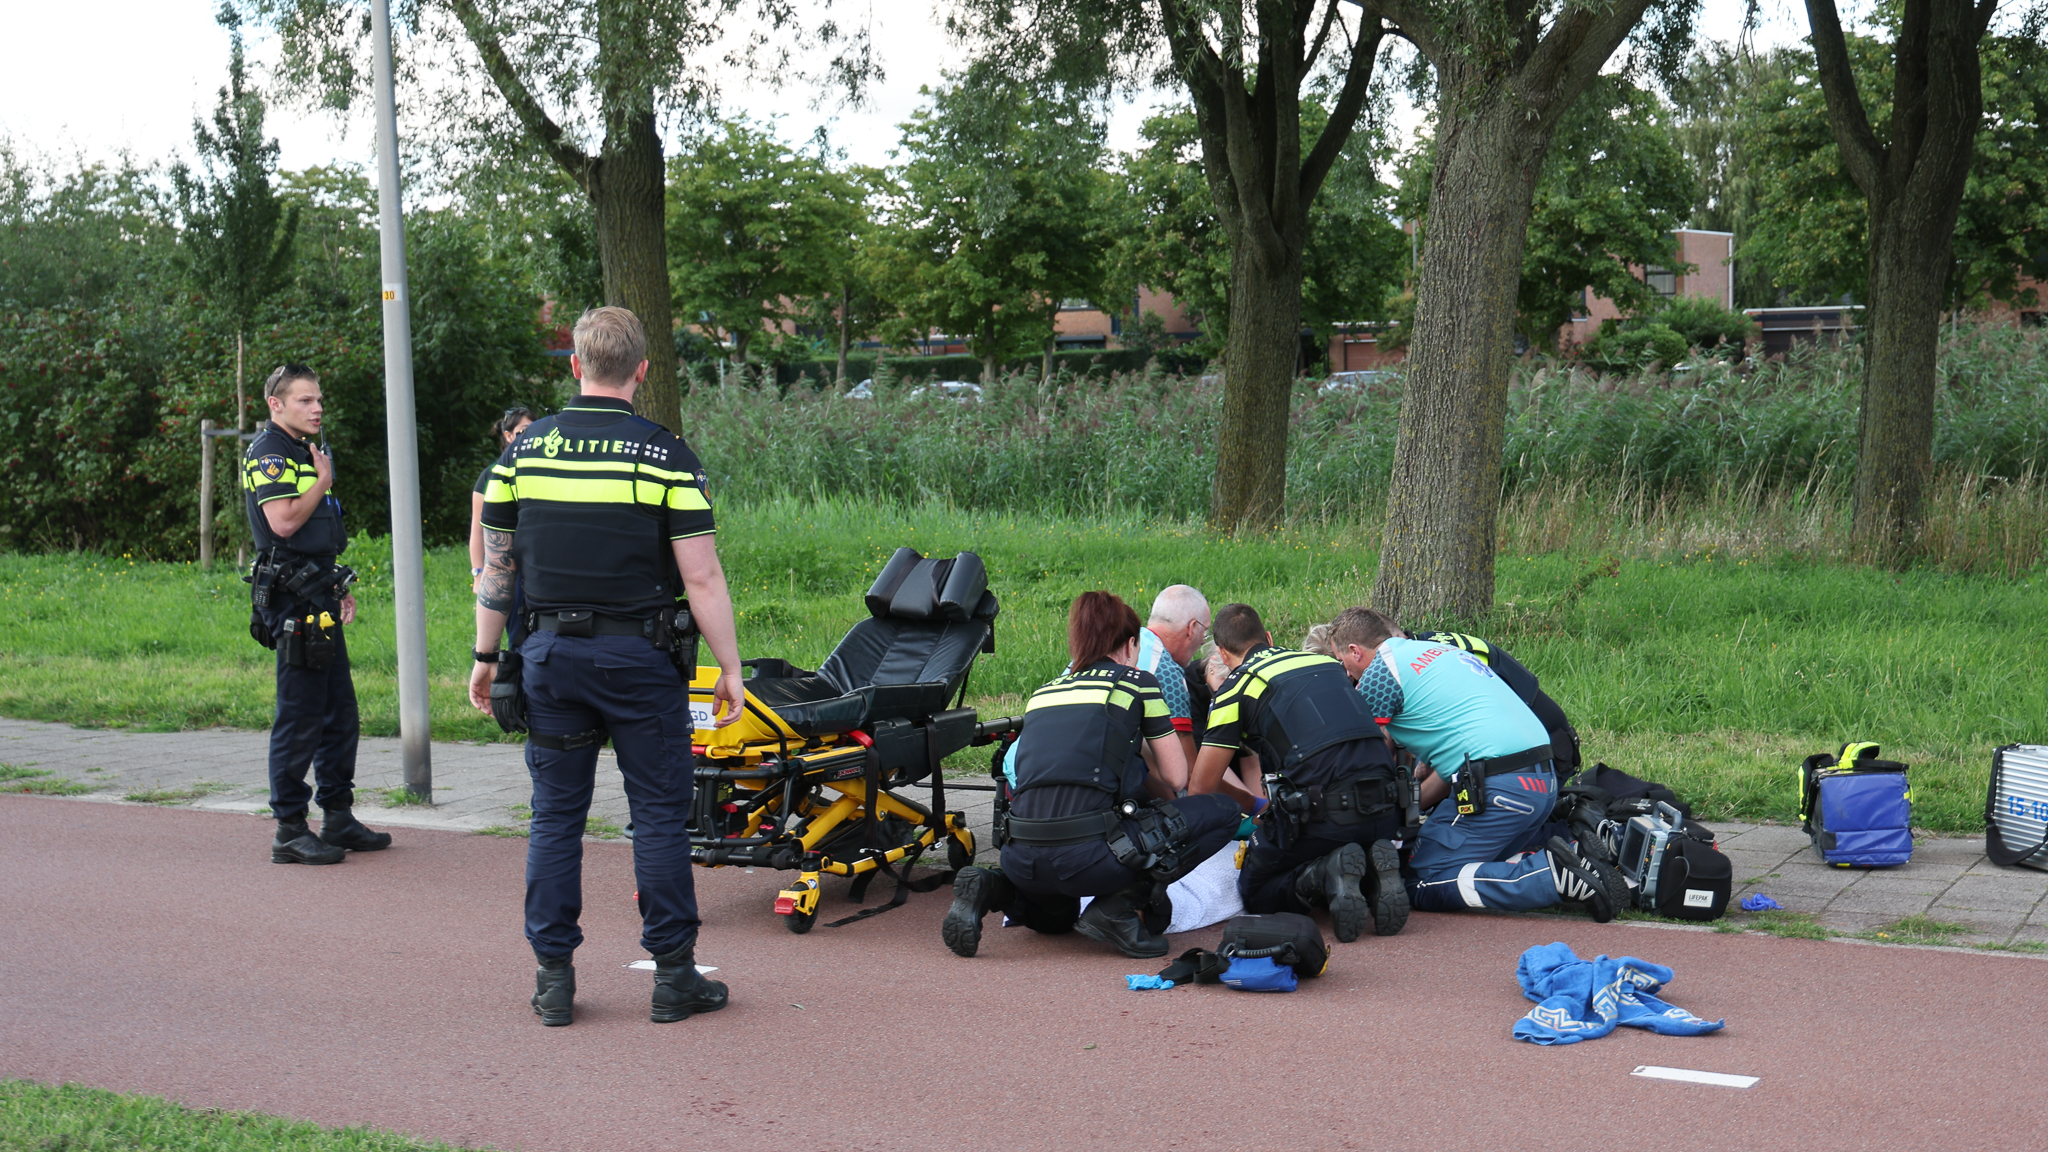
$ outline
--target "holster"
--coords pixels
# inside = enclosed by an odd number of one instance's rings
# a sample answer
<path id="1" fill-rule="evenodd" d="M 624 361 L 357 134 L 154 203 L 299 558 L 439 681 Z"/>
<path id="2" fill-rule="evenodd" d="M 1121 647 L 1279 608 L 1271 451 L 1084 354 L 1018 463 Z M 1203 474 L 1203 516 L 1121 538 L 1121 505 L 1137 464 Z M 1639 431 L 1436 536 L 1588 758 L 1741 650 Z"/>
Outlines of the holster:
<path id="1" fill-rule="evenodd" d="M 1261 816 L 1268 834 L 1275 847 L 1285 848 L 1301 836 L 1309 822 L 1315 799 L 1308 790 L 1294 787 L 1281 774 L 1269 773 L 1264 778 L 1268 799 L 1268 803 Z"/>
<path id="2" fill-rule="evenodd" d="M 694 677 L 697 663 L 700 634 L 688 605 L 684 603 L 662 611 L 655 630 L 654 643 L 656 648 L 667 651 L 673 664 L 681 673 L 686 686 Z"/>
<path id="3" fill-rule="evenodd" d="M 1171 801 L 1155 800 L 1143 808 L 1133 800 L 1124 800 L 1117 810 L 1126 822 L 1136 825 L 1135 833 L 1121 825 L 1107 840 L 1108 848 L 1120 864 L 1135 871 L 1146 873 L 1158 879 L 1169 879 L 1180 875 L 1181 857 L 1192 835 L 1186 821 Z"/>

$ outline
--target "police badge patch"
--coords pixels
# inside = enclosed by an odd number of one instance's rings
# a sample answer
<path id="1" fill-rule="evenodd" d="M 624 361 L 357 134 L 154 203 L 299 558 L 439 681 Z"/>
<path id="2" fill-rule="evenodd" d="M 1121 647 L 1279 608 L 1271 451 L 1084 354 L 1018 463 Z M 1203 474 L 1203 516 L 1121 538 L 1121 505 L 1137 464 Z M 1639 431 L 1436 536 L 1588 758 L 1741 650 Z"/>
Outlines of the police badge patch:
<path id="1" fill-rule="evenodd" d="M 277 455 L 266 455 L 258 459 L 257 464 L 259 469 L 265 476 L 274 481 L 281 477 L 287 462 L 284 457 Z"/>

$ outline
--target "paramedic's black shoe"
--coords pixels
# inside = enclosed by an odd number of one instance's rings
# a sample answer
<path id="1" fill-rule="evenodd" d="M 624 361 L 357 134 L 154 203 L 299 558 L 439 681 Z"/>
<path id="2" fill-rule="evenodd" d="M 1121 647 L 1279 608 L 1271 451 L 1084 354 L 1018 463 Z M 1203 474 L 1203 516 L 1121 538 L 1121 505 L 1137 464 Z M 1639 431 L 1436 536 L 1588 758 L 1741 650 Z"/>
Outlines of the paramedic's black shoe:
<path id="1" fill-rule="evenodd" d="M 1581 904 L 1597 924 L 1613 920 L 1615 909 L 1607 877 L 1577 854 L 1570 844 L 1561 837 L 1552 837 L 1548 843 L 1548 852 L 1560 900 Z"/>
<path id="2" fill-rule="evenodd" d="M 354 851 L 375 851 L 388 848 L 393 841 L 390 833 L 374 832 L 355 818 L 350 809 L 325 809 L 319 838 L 325 843 L 334 847 Z"/>
<path id="3" fill-rule="evenodd" d="M 302 817 L 293 822 L 279 821 L 275 838 L 271 848 L 272 863 L 294 863 L 320 865 L 341 863 L 345 855 L 344 849 L 326 844 L 311 831 Z"/>
<path id="4" fill-rule="evenodd" d="M 1163 936 L 1148 929 L 1140 913 L 1138 904 L 1128 889 L 1123 892 L 1095 898 L 1074 924 L 1074 930 L 1094 940 L 1112 945 L 1128 957 L 1140 959 L 1158 958 L 1167 955 L 1169 947 Z"/>
<path id="5" fill-rule="evenodd" d="M 1326 856 L 1320 865 L 1324 887 L 1324 896 L 1331 915 L 1333 934 L 1338 942 L 1352 942 L 1360 937 L 1368 924 L 1373 922 L 1372 909 L 1364 890 L 1365 878 L 1374 870 L 1372 861 L 1364 847 L 1356 843 L 1347 843 Z"/>
<path id="6" fill-rule="evenodd" d="M 998 896 L 1003 881 L 999 871 L 978 867 L 960 869 L 953 882 L 954 900 L 941 925 L 942 938 L 949 949 L 959 956 L 970 958 L 976 955 L 981 935 L 981 920 L 1000 903 Z"/>
<path id="7" fill-rule="evenodd" d="M 708 979 L 696 970 L 693 946 L 655 957 L 655 979 L 650 1018 L 655 1024 L 680 1021 L 692 1015 L 715 1011 L 727 1006 L 728 990 L 724 983 Z"/>
<path id="8" fill-rule="evenodd" d="M 1409 898 L 1401 876 L 1399 854 L 1390 841 L 1377 839 L 1368 852 L 1371 869 L 1364 877 L 1364 894 L 1370 905 L 1376 935 L 1387 936 L 1398 934 L 1406 924 L 1410 910 Z"/>
<path id="9" fill-rule="evenodd" d="M 538 965 L 536 975 L 536 990 L 530 1005 L 544 1026 L 568 1026 L 572 1022 L 575 987 L 574 969 L 571 957 L 552 958 L 536 955 Z"/>

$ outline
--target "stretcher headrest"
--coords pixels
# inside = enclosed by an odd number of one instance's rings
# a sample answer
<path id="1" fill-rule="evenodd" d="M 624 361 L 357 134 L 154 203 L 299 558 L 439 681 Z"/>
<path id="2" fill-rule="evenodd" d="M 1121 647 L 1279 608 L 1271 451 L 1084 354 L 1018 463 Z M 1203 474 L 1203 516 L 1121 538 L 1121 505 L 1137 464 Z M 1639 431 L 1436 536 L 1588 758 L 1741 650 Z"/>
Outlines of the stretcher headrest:
<path id="1" fill-rule="evenodd" d="M 965 551 L 946 559 L 926 558 L 911 548 L 898 548 L 864 597 L 872 617 L 960 622 L 972 619 L 992 620 L 998 610 L 994 595 L 988 591 L 985 565 L 975 553 Z"/>

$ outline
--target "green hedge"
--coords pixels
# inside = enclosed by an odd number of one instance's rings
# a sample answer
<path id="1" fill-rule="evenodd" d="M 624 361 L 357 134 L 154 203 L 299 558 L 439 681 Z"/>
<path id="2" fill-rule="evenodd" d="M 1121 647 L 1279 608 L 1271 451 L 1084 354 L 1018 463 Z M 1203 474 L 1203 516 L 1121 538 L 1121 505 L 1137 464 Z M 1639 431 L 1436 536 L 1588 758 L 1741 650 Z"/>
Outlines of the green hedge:
<path id="1" fill-rule="evenodd" d="M 1116 350 L 1078 350 L 1054 353 L 1055 371 L 1105 379 L 1114 374 L 1139 373 L 1155 362 L 1158 371 L 1168 374 L 1201 375 L 1208 367 L 1203 357 L 1177 352 L 1148 352 L 1120 349 Z M 978 358 L 966 355 L 877 357 L 873 352 L 849 354 L 848 373 L 851 383 L 876 377 L 878 361 L 897 381 L 928 380 L 980 381 L 982 366 Z M 815 360 L 772 365 L 776 384 L 786 389 L 807 378 L 815 391 L 837 380 L 837 360 Z M 709 385 L 718 383 L 719 367 L 715 361 L 702 361 L 686 366 L 694 383 Z M 1039 357 L 1006 363 L 1003 373 L 1036 375 L 1040 367 Z M 771 366 L 762 365 L 755 368 L 764 379 Z"/>

